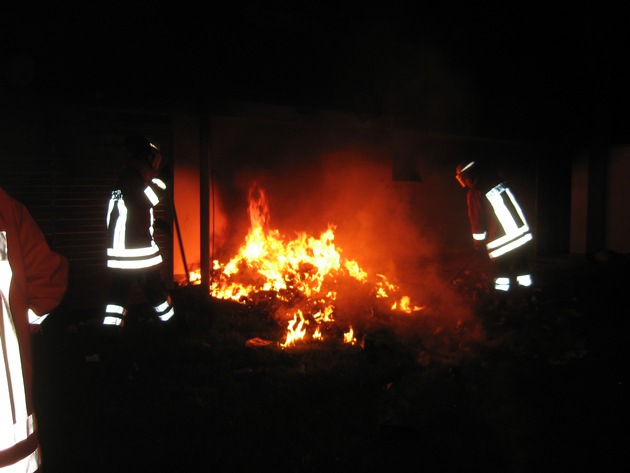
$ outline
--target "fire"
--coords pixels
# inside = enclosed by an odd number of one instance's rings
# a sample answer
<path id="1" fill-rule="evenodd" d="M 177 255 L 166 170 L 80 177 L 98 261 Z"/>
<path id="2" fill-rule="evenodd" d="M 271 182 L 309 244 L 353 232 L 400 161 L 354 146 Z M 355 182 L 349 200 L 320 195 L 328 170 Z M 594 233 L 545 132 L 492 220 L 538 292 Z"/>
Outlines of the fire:
<path id="1" fill-rule="evenodd" d="M 293 319 L 289 322 L 287 332 L 286 338 L 285 342 L 280 345 L 283 347 L 294 345 L 297 340 L 303 339 L 306 334 L 306 329 L 304 329 L 304 325 L 306 321 L 303 316 L 301 310 L 297 310 L 297 311 Z"/>
<path id="2" fill-rule="evenodd" d="M 356 343 L 356 339 L 354 335 L 354 331 L 352 327 L 351 328 L 350 326 L 348 331 L 344 333 L 343 338 L 344 336 L 344 342 L 347 343 L 354 345 Z"/>
<path id="3" fill-rule="evenodd" d="M 299 340 L 304 340 L 312 321 L 313 327 L 310 339 L 323 340 L 321 325 L 335 322 L 335 305 L 342 281 L 351 281 L 364 287 L 371 285 L 371 294 L 377 299 L 389 299 L 399 291 L 398 287 L 381 274 L 372 279 L 360 266 L 357 261 L 343 257 L 341 249 L 336 246 L 334 232 L 336 227 L 331 224 L 318 238 L 299 232 L 294 240 L 286 241 L 278 230 L 269 228 L 269 210 L 265 191 L 254 183 L 249 192 L 249 214 L 251 226 L 244 243 L 233 258 L 224 264 L 214 260 L 210 293 L 214 298 L 234 300 L 241 303 L 272 298 L 285 305 L 274 315 L 287 323 L 286 339 L 280 346 L 285 347 L 293 345 Z M 409 313 L 423 309 L 412 305 L 408 296 L 404 297 L 390 305 L 391 309 Z M 349 334 L 344 335 L 345 343 L 354 343 L 356 340 L 351 328 Z"/>
<path id="4" fill-rule="evenodd" d="M 409 296 L 403 296 L 399 301 L 395 302 L 392 306 L 392 310 L 399 310 L 408 313 L 423 310 L 426 306 L 415 306 L 411 307 L 411 300 Z"/>

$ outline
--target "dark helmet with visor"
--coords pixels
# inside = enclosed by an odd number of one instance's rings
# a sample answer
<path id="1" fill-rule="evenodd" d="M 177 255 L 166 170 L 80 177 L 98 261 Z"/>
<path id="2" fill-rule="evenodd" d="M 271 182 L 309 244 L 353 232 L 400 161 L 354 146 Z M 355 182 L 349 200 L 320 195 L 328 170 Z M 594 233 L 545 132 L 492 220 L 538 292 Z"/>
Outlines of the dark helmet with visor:
<path id="1" fill-rule="evenodd" d="M 142 159 L 146 159 L 147 163 L 156 170 L 160 167 L 162 159 L 160 148 L 160 145 L 155 141 L 143 135 L 134 135 L 126 138 L 124 142 L 126 148 L 132 155 Z"/>

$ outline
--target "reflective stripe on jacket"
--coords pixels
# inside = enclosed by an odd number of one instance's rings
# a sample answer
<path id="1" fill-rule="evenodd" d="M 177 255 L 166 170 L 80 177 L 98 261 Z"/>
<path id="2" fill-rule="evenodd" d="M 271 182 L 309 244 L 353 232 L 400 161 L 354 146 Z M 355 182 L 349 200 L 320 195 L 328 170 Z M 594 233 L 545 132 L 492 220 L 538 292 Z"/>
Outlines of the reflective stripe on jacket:
<path id="1" fill-rule="evenodd" d="M 34 413 L 30 413 L 27 404 L 26 384 L 24 378 L 24 369 L 21 358 L 20 344 L 8 298 L 12 277 L 12 271 L 9 262 L 6 258 L 6 235 L 4 231 L 0 236 L 0 291 L 2 298 L 0 306 L 0 330 L 2 341 L 0 345 L 0 377 L 3 381 L 0 385 L 0 451 L 4 451 L 0 456 L 0 472 L 19 471 L 27 472 L 36 471 L 39 466 L 40 456 L 35 427 Z"/>
<path id="2" fill-rule="evenodd" d="M 498 223 L 495 236 L 486 242 L 487 251 L 490 258 L 497 258 L 513 250 L 522 246 L 533 238 L 523 212 L 521 208 L 509 187 L 506 184 L 502 183 L 489 190 L 485 195 L 491 206 Z"/>

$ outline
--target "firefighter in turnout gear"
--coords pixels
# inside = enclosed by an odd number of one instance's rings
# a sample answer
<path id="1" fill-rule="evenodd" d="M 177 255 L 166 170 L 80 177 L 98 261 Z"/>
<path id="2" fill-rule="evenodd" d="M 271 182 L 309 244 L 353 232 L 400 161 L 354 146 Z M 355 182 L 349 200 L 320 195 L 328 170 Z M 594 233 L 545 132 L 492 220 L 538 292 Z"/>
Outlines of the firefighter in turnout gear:
<path id="1" fill-rule="evenodd" d="M 138 284 L 158 319 L 165 323 L 175 314 L 171 299 L 163 285 L 160 270 L 162 258 L 159 248 L 154 238 L 154 209 L 166 192 L 166 180 L 162 175 L 162 156 L 158 145 L 145 136 L 130 136 L 125 141 L 125 146 L 131 154 L 128 165 L 122 172 L 111 193 L 107 214 L 108 245 L 107 250 L 107 266 L 111 276 L 111 283 L 102 324 L 108 326 L 123 327 L 128 309 L 127 303 L 133 283 Z"/>
<path id="2" fill-rule="evenodd" d="M 66 292 L 68 280 L 68 263 L 65 257 L 51 250 L 41 230 L 26 208 L 0 188 L 0 290 L 1 294 L 0 313 L 0 473 L 31 473 L 40 471 L 42 458 L 38 435 L 38 428 L 33 402 L 32 334 L 38 332 L 44 319 L 61 303 Z"/>
<path id="3" fill-rule="evenodd" d="M 456 169 L 456 179 L 462 187 L 467 189 L 467 204 L 469 221 L 473 240 L 476 249 L 486 252 L 491 262 L 493 269 L 495 300 L 499 306 L 504 305 L 508 297 L 517 290 L 528 295 L 533 282 L 529 264 L 529 252 L 533 238 L 525 216 L 512 190 L 507 183 L 498 179 L 490 179 L 488 175 L 482 171 L 480 164 L 474 161 L 460 163 Z"/>

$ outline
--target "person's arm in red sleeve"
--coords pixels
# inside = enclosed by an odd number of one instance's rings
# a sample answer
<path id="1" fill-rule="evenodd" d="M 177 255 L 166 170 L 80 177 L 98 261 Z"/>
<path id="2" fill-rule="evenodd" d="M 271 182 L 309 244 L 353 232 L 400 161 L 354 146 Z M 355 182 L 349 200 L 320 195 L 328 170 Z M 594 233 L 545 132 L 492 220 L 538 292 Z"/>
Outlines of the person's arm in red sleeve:
<path id="1" fill-rule="evenodd" d="M 42 322 L 45 317 L 61 303 L 67 289 L 69 268 L 67 258 L 51 250 L 42 231 L 26 208 L 21 206 L 20 238 L 23 250 L 28 298 L 29 312 L 29 317 L 32 328 L 36 330 L 38 324 Z"/>
<path id="2" fill-rule="evenodd" d="M 468 215 L 474 244 L 476 249 L 485 248 L 485 243 L 487 232 L 487 225 L 486 216 L 482 200 L 483 196 L 478 190 L 470 190 L 467 194 Z"/>

